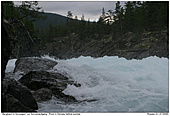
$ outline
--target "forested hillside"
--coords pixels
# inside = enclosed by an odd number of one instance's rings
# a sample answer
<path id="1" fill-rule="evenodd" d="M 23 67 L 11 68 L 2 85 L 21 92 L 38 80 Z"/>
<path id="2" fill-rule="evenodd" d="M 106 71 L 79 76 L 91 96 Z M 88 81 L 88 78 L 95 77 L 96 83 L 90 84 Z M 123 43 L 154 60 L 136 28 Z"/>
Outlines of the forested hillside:
<path id="1" fill-rule="evenodd" d="M 169 52 L 169 39 L 168 41 L 169 35 L 169 28 L 168 30 L 169 22 L 168 16 L 169 14 L 168 10 L 169 2 L 153 2 L 148 1 L 144 2 L 135 2 L 130 1 L 125 3 L 125 6 L 121 6 L 119 1 L 116 4 L 116 8 L 105 12 L 105 8 L 100 9 L 102 11 L 98 21 L 96 22 L 85 21 L 83 15 L 80 21 L 76 20 L 72 18 L 73 16 L 71 11 L 68 11 L 67 19 L 65 25 L 61 24 L 62 25 L 54 25 L 50 24 L 45 30 L 41 30 L 38 35 L 42 42 L 41 46 L 39 47 L 42 54 L 48 54 L 62 58 L 66 58 L 77 57 L 81 55 L 88 55 L 96 57 L 100 57 L 105 55 L 109 55 L 125 57 L 128 59 L 136 58 L 137 59 L 142 59 L 143 57 L 147 57 L 152 55 L 156 55 L 160 57 L 169 57 L 168 50 Z"/>
<path id="2" fill-rule="evenodd" d="M 142 2 L 138 1 L 138 2 L 133 1 L 135 2 L 129 1 L 131 2 L 126 2 L 124 7 L 120 5 L 120 1 L 116 3 L 116 8 L 105 12 L 104 8 L 100 9 L 102 10 L 101 15 L 98 22 L 95 22 L 85 21 L 82 15 L 81 21 L 79 21 L 73 20 L 71 11 L 69 11 L 68 14 L 67 20 L 64 19 L 62 25 L 61 23 L 56 21 L 56 23 L 57 24 L 51 23 L 55 21 L 50 20 L 52 21 L 46 29 L 42 30 L 39 32 L 40 38 L 48 39 L 48 43 L 49 42 L 53 39 L 59 37 L 63 37 L 68 35 L 71 33 L 75 33 L 79 35 L 81 40 L 87 41 L 91 41 L 88 38 L 96 34 L 98 34 L 101 40 L 104 35 L 112 34 L 111 35 L 115 37 L 119 36 L 128 32 L 135 32 L 135 33 L 143 31 L 153 31 L 168 28 L 168 2 L 156 2 L 152 1 Z M 66 25 L 63 24 L 66 20 Z M 69 16 L 69 12 L 71 13 L 71 16 Z"/>
<path id="3" fill-rule="evenodd" d="M 137 1 L 131 1 L 125 2 L 125 6 L 121 6 L 119 0 L 116 4 L 115 9 L 111 9 L 105 12 L 105 8 L 101 8 L 101 15 L 98 21 L 91 22 L 84 19 L 84 15 L 83 14 L 80 21 L 73 15 L 72 11 L 68 11 L 67 17 L 62 16 L 57 14 L 38 12 L 35 10 L 24 10 L 29 14 L 34 14 L 31 18 L 27 16 L 23 13 L 18 12 L 15 7 L 10 7 L 14 5 L 12 2 L 6 6 L 7 11 L 6 19 L 16 18 L 20 17 L 24 17 L 23 21 L 26 27 L 34 41 L 34 45 L 30 51 L 33 51 L 28 55 L 41 55 L 44 53 L 54 55 L 58 57 L 57 53 L 64 54 L 61 50 L 66 50 L 67 52 L 71 49 L 73 49 L 70 54 L 78 53 L 79 55 L 86 54 L 87 50 L 89 55 L 94 55 L 94 51 L 98 51 L 95 56 L 102 56 L 98 54 L 102 51 L 97 49 L 99 48 L 89 48 L 89 46 L 102 46 L 104 47 L 107 42 L 112 43 L 112 44 L 108 46 L 118 46 L 114 48 L 114 52 L 112 49 L 111 55 L 119 55 L 122 56 L 122 52 L 118 53 L 118 51 L 122 50 L 133 51 L 139 50 L 141 46 L 145 46 L 149 51 L 152 41 L 161 42 L 167 45 L 161 47 L 168 52 L 169 40 L 168 41 L 169 33 L 169 2 L 165 1 L 158 2 L 156 1 L 147 1 L 143 2 Z M 162 36 L 164 36 L 165 40 L 160 40 L 157 36 L 161 36 L 160 32 L 163 32 Z M 139 45 L 133 50 L 135 45 L 142 43 L 142 40 L 144 45 Z M 108 55 L 108 51 L 103 51 L 102 55 Z M 18 56 L 17 57 L 28 56 L 23 53 Z M 168 53 L 165 55 L 158 55 L 160 56 L 167 57 Z M 145 45 L 146 41 L 151 42 L 147 45 Z M 50 45 L 55 45 L 52 49 Z M 68 51 L 64 47 L 69 48 Z M 71 57 L 71 56 L 64 57 L 64 58 Z M 92 50 L 93 52 L 88 52 Z M 25 41 L 21 42 L 21 44 Z M 15 57 L 15 53 L 13 56 Z"/>
<path id="4" fill-rule="evenodd" d="M 35 26 L 35 28 L 37 28 L 40 32 L 42 28 L 43 29 L 45 30 L 50 24 L 51 23 L 53 25 L 58 26 L 64 24 L 65 26 L 67 18 L 67 17 L 57 14 L 49 13 L 42 13 L 44 14 L 40 14 L 45 17 L 47 18 L 45 19 L 41 19 L 34 22 Z"/>

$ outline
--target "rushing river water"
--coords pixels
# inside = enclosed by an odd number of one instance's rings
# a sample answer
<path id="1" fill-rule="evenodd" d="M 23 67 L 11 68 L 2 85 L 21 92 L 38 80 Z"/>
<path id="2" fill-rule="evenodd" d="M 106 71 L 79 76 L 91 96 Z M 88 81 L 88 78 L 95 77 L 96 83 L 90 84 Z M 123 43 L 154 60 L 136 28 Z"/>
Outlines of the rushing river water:
<path id="1" fill-rule="evenodd" d="M 53 99 L 49 101 L 38 103 L 39 107 L 38 112 L 169 112 L 169 73 L 168 64 L 169 62 L 167 58 L 149 57 L 142 60 L 127 60 L 123 58 L 105 56 L 105 57 L 95 59 L 91 57 L 84 57 L 82 56 L 78 58 L 74 58 L 66 60 L 56 60 L 58 63 L 51 71 L 62 73 L 63 75 L 67 76 L 83 85 L 78 88 L 72 85 L 68 85 L 68 87 L 63 92 L 68 95 L 74 96 L 78 100 L 97 100 L 89 102 L 74 103 L 68 104 L 58 100 L 57 98 L 53 97 Z M 14 66 L 14 62 L 17 60 L 10 60 L 7 68 L 6 72 L 10 72 Z M 46 56 L 41 58 L 55 59 Z"/>

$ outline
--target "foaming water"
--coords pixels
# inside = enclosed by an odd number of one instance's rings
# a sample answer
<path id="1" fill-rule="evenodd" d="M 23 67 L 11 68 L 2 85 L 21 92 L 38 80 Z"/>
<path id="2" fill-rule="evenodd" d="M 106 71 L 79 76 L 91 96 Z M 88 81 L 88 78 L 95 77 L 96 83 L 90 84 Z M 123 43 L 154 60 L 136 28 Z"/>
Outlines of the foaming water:
<path id="1" fill-rule="evenodd" d="M 54 101 L 48 105 L 50 106 L 46 109 L 42 109 L 38 110 L 41 111 L 46 110 L 44 111 L 52 110 L 53 112 L 57 111 L 70 112 L 127 112 L 166 112 L 169 110 L 168 81 L 168 59 L 164 58 L 152 57 L 146 58 L 142 60 L 127 60 L 123 58 L 105 56 L 105 57 L 95 59 L 91 57 L 86 57 L 80 56 L 82 57 L 65 60 L 58 60 L 58 64 L 53 69 L 53 71 L 59 72 L 82 84 L 82 86 L 78 88 L 73 85 L 68 85 L 67 89 L 63 91 L 65 94 L 74 96 L 78 100 L 98 100 L 93 102 L 84 102 L 76 104 L 66 104 L 62 105 L 60 104 L 56 104 L 57 100 L 51 100 Z M 59 106 L 62 107 L 56 110 L 55 106 Z"/>
<path id="2" fill-rule="evenodd" d="M 59 100 L 54 97 L 52 100 L 45 102 L 39 103 L 39 108 L 38 112 L 169 112 L 169 95 L 168 91 L 169 86 L 168 73 L 168 58 L 149 57 L 142 60 L 127 60 L 123 58 L 105 56 L 105 57 L 95 59 L 91 57 L 82 57 L 65 60 L 57 60 L 58 63 L 51 71 L 62 73 L 64 75 L 69 77 L 73 80 L 81 84 L 82 86 L 77 88 L 73 85 L 69 85 L 63 92 L 68 95 L 74 96 L 78 100 L 82 100 L 85 102 L 75 103 L 63 103 Z M 52 59 L 48 56 L 42 57 Z M 86 102 L 90 100 L 93 102 Z"/>
<path id="3" fill-rule="evenodd" d="M 8 61 L 5 72 L 7 73 L 12 72 L 13 72 L 15 67 L 15 63 L 17 59 L 12 59 Z"/>

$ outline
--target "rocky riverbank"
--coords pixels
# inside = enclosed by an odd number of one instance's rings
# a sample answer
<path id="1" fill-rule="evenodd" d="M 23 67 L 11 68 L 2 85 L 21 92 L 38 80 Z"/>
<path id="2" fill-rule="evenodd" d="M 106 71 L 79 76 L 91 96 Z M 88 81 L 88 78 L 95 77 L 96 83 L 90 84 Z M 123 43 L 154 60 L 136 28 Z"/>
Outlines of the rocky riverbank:
<path id="1" fill-rule="evenodd" d="M 127 59 L 142 59 L 151 56 L 165 57 L 168 58 L 169 56 L 169 41 L 168 30 L 161 30 L 163 31 L 146 32 L 134 33 L 130 32 L 123 35 L 119 37 L 115 37 L 111 35 L 107 35 L 102 38 L 104 39 L 98 39 L 98 35 L 96 35 L 90 39 L 87 40 L 92 40 L 83 43 L 79 42 L 76 42 L 79 40 L 77 35 L 73 34 L 67 37 L 62 38 L 59 42 L 56 41 L 52 43 L 47 44 L 44 49 L 42 49 L 41 53 L 46 54 L 53 55 L 51 56 L 56 56 L 59 58 L 69 58 L 83 56 L 102 57 L 106 55 L 109 56 L 115 56 L 124 57 Z"/>
<path id="2" fill-rule="evenodd" d="M 152 56 L 164 57 L 169 58 L 169 33 L 167 29 L 165 29 L 161 31 L 153 31 L 149 32 L 145 31 L 136 33 L 130 32 L 127 33 L 123 35 L 117 36 L 110 35 L 106 35 L 101 38 L 97 34 L 92 36 L 88 38 L 85 39 L 88 41 L 81 41 L 81 40 L 78 35 L 73 33 L 68 36 L 64 37 L 54 38 L 53 39 L 51 43 L 47 43 L 43 45 L 40 41 L 36 43 L 34 47 L 32 48 L 33 50 L 28 55 L 28 51 L 26 56 L 40 56 L 45 54 L 49 54 L 51 56 L 56 56 L 57 58 L 64 59 L 72 58 L 82 56 L 91 56 L 96 58 L 98 57 L 102 57 L 106 55 L 109 56 L 115 56 L 124 57 L 127 59 L 142 59 L 147 57 Z M 21 57 L 26 55 L 22 54 Z"/>
<path id="3" fill-rule="evenodd" d="M 26 41 L 22 46 L 21 44 L 19 48 L 26 47 L 25 49 L 19 49 L 19 55 L 16 48 L 12 51 L 14 55 L 10 55 L 10 50 L 8 44 L 4 44 L 5 46 L 3 50 L 3 73 L 4 76 L 5 70 L 6 64 L 9 57 L 20 57 L 16 62 L 16 66 L 13 74 L 5 74 L 5 78 L 3 76 L 2 81 L 2 112 L 36 112 L 38 108 L 37 102 L 42 102 L 51 99 L 53 95 L 60 100 L 64 101 L 65 103 L 82 102 L 85 100 L 81 101 L 76 100 L 73 96 L 65 95 L 62 91 L 66 89 L 68 85 L 73 85 L 80 88 L 81 84 L 75 82 L 68 77 L 66 77 L 61 74 L 54 72 L 48 71 L 53 68 L 58 62 L 47 59 L 33 58 L 32 56 L 40 56 L 46 54 L 48 54 L 52 56 L 56 56 L 56 58 L 65 59 L 82 56 L 102 57 L 106 55 L 109 56 L 115 56 L 124 57 L 127 59 L 140 59 L 152 56 L 164 57 L 169 58 L 169 39 L 168 30 L 166 29 L 161 31 L 143 32 L 135 33 L 129 32 L 121 36 L 106 35 L 101 38 L 97 34 L 87 38 L 87 41 L 82 41 L 77 34 L 73 33 L 66 37 L 54 38 L 51 43 L 47 43 L 43 45 L 40 41 L 34 41 L 34 44 L 31 48 L 30 43 L 30 39 L 25 40 Z M 3 32 L 3 43 L 9 39 L 9 35 Z M 16 73 L 22 78 L 18 80 L 13 79 Z M 90 102 L 96 100 L 86 100 Z M 12 46 L 12 44 L 9 45 Z M 29 56 L 31 57 L 25 57 Z"/>
<path id="4" fill-rule="evenodd" d="M 80 87 L 81 85 L 66 77 L 58 73 L 47 71 L 54 67 L 57 63 L 57 62 L 48 59 L 32 58 L 21 58 L 16 61 L 16 66 L 14 72 L 14 74 L 6 74 L 5 78 L 3 79 L 2 86 L 2 112 L 36 112 L 37 109 L 38 111 L 38 107 L 37 102 L 41 102 L 49 100 L 53 99 L 52 98 L 52 96 L 54 96 L 60 100 L 64 101 L 65 103 L 80 102 L 82 101 L 78 101 L 73 97 L 62 93 L 63 90 L 66 89 L 67 85 L 73 85 L 77 87 Z M 19 75 L 23 75 L 19 80 L 15 80 L 13 76 L 16 72 Z"/>
<path id="5" fill-rule="evenodd" d="M 68 85 L 73 85 L 80 88 L 81 84 L 75 82 L 68 77 L 66 77 L 61 74 L 54 72 L 49 71 L 58 63 L 52 60 L 32 57 L 22 57 L 17 60 L 15 69 L 13 74 L 6 74 L 2 82 L 2 112 L 37 112 L 38 108 L 37 102 L 41 102 L 52 99 L 52 96 L 54 96 L 58 99 L 64 101 L 65 103 L 69 103 L 82 102 L 86 100 L 80 101 L 76 100 L 73 96 L 65 95 L 62 91 L 66 89 Z M 91 41 L 84 43 L 79 41 L 78 35 L 72 34 L 67 37 L 57 38 L 52 41 L 54 42 L 48 43 L 43 46 L 38 43 L 36 47 L 34 46 L 32 51 L 39 51 L 31 54 L 33 52 L 26 52 L 28 56 L 38 56 L 48 54 L 52 56 L 56 56 L 56 58 L 66 59 L 75 57 L 84 56 L 101 57 L 106 55 L 111 56 L 115 56 L 124 57 L 127 59 L 140 59 L 155 55 L 159 57 L 164 57 L 169 58 L 169 39 L 168 30 L 165 29 L 160 32 L 152 32 L 134 33 L 130 32 L 120 37 L 114 37 L 110 35 L 103 36 L 103 39 L 98 39 L 98 35 L 95 35 Z M 16 73 L 22 77 L 18 80 L 14 80 L 13 77 Z M 97 100 L 87 100 L 89 102 Z"/>

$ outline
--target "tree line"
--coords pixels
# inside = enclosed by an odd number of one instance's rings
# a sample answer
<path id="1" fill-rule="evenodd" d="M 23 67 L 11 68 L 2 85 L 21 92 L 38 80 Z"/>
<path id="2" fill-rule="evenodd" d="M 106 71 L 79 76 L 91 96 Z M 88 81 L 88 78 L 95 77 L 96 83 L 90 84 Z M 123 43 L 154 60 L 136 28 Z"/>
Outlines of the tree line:
<path id="1" fill-rule="evenodd" d="M 95 35 L 97 34 L 100 40 L 104 35 L 112 34 L 111 35 L 115 36 L 119 36 L 128 32 L 135 32 L 147 31 L 160 30 L 166 28 L 168 28 L 169 23 L 168 14 L 168 10 L 169 2 L 167 1 L 163 1 L 159 2 L 155 1 L 148 1 L 144 2 L 136 1 L 131 1 L 125 2 L 125 6 L 121 6 L 119 0 L 116 4 L 116 8 L 112 10 L 108 10 L 106 13 L 104 8 L 102 8 L 102 12 L 100 17 L 98 21 L 90 22 L 89 20 L 85 22 L 84 15 L 82 15 L 81 20 L 77 20 L 77 16 L 76 15 L 74 20 L 73 17 L 73 13 L 70 11 L 68 11 L 67 20 L 66 24 L 63 24 L 57 25 L 57 21 L 55 25 L 50 24 L 46 29 L 39 32 L 40 38 L 43 38 L 43 41 L 48 42 L 55 38 L 69 35 L 71 33 L 75 33 L 79 35 L 81 41 L 82 40 L 87 41 Z"/>
<path id="2" fill-rule="evenodd" d="M 32 37 L 37 37 L 35 33 L 36 29 L 34 25 L 34 21 L 36 21 L 40 19 L 46 19 L 46 17 L 42 16 L 41 13 L 43 13 L 42 7 L 40 7 L 38 6 L 38 2 L 36 1 L 23 1 L 19 2 L 22 4 L 18 5 L 15 5 L 13 1 L 2 1 L 1 3 L 1 7 L 2 19 L 4 19 L 8 21 L 10 23 L 14 22 L 18 20 L 23 22 L 26 28 L 30 33 Z M 14 29 L 13 31 L 15 31 Z"/>
<path id="3" fill-rule="evenodd" d="M 6 19 L 10 19 L 15 18 L 22 19 L 29 31 L 32 32 L 32 36 L 39 37 L 43 43 L 50 42 L 54 40 L 56 38 L 66 36 L 72 33 L 78 34 L 80 40 L 85 41 L 90 41 L 93 36 L 98 35 L 98 39 L 103 39 L 101 38 L 105 35 L 120 36 L 128 32 L 133 32 L 135 33 L 143 31 L 147 31 L 160 30 L 166 28 L 168 29 L 169 23 L 168 14 L 169 16 L 169 2 L 167 1 L 147 1 L 143 2 L 137 1 L 131 1 L 125 2 L 124 6 L 121 5 L 119 1 L 117 1 L 115 9 L 107 10 L 106 12 L 104 8 L 102 8 L 101 16 L 100 16 L 98 21 L 85 21 L 84 15 L 82 15 L 81 20 L 77 20 L 77 15 L 73 20 L 73 13 L 70 11 L 68 11 L 66 24 L 62 23 L 58 25 L 57 20 L 55 25 L 50 24 L 46 29 L 38 31 L 38 29 L 35 29 L 33 22 L 34 21 L 45 17 L 41 17 L 41 13 L 37 12 L 42 8 L 38 6 L 38 2 L 22 2 L 22 5 L 17 8 L 15 7 L 14 9 L 14 5 L 13 2 L 8 2 L 3 4 L 3 15 Z M 29 17 L 31 16 L 32 18 Z"/>

